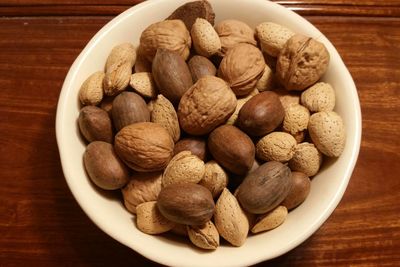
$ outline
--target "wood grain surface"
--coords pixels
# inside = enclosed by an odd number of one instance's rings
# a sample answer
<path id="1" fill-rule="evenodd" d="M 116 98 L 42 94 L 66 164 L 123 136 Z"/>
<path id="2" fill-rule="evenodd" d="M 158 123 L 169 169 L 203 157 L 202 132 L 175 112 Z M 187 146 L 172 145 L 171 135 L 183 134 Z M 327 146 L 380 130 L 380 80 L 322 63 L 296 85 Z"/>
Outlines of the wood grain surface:
<path id="1" fill-rule="evenodd" d="M 0 266 L 159 266 L 113 240 L 94 225 L 76 203 L 65 182 L 61 168 L 55 137 L 55 117 L 58 98 L 63 81 L 71 64 L 92 36 L 118 12 L 139 1 L 115 1 L 77 0 L 71 1 L 1 0 L 0 8 L 0 75 Z M 360 155 L 349 185 L 341 202 L 332 215 L 314 235 L 294 250 L 272 261 L 259 264 L 259 266 L 400 266 L 400 107 L 400 15 L 386 14 L 386 10 L 397 10 L 400 6 L 400 1 L 385 1 L 305 0 L 301 1 L 278 1 L 290 7 L 297 5 L 304 7 L 303 14 L 329 38 L 342 56 L 356 83 L 361 103 L 363 122 L 363 134 Z M 359 8 L 371 8 L 376 13 L 359 15 Z M 332 7 L 351 11 L 331 13 Z M 104 12 L 111 7 L 112 13 Z M 32 8 L 38 8 L 30 14 Z"/>

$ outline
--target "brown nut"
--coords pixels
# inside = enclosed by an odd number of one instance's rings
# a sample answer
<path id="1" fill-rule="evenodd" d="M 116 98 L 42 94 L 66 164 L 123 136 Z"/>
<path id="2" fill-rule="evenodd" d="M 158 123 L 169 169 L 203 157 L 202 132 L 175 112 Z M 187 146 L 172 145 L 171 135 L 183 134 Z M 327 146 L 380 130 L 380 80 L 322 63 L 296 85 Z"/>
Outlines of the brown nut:
<path id="1" fill-rule="evenodd" d="M 240 203 L 245 210 L 251 213 L 258 214 L 263 214 L 277 207 L 287 196 L 291 188 L 291 171 L 287 166 L 279 162 L 273 161 L 265 163 L 255 170 L 248 174 L 239 187 L 237 196 Z"/>
<path id="2" fill-rule="evenodd" d="M 86 106 L 80 110 L 78 121 L 80 131 L 84 137 L 88 142 L 98 141 L 102 141 L 112 143 L 113 137 L 112 124 L 109 116 L 107 112 L 100 108 L 93 106 Z"/>
<path id="3" fill-rule="evenodd" d="M 262 136 L 267 134 L 271 132 L 279 126 L 283 120 L 284 116 L 284 111 L 283 107 L 280 102 L 278 97 L 275 93 L 270 91 L 266 91 L 258 94 L 254 96 L 249 100 L 245 103 L 239 112 L 237 122 L 238 126 L 244 131 L 248 134 L 254 136 Z"/>
<path id="4" fill-rule="evenodd" d="M 159 92 L 172 102 L 174 105 L 178 104 L 182 96 L 192 85 L 192 77 L 189 69 L 185 61 L 177 52 L 171 51 L 164 49 L 158 49 L 152 64 L 152 73 L 156 84 L 159 90 Z"/>
<path id="5" fill-rule="evenodd" d="M 239 247 L 243 245 L 245 241 L 248 234 L 249 228 L 249 222 L 247 217 L 245 213 L 242 209 L 234 195 L 226 188 L 222 192 L 216 204 L 215 208 L 214 219 L 215 225 L 220 235 L 226 240 L 233 245 Z"/>
<path id="6" fill-rule="evenodd" d="M 258 159 L 265 161 L 272 161 L 287 162 L 293 157 L 297 143 L 294 137 L 288 133 L 282 132 L 272 132 L 262 138 L 257 142 L 256 149 L 256 154 Z"/>
<path id="7" fill-rule="evenodd" d="M 86 150 L 83 156 L 83 160 L 86 171 L 88 175 L 92 182 L 101 188 L 107 190 L 113 190 L 121 188 L 128 182 L 129 178 L 129 170 L 124 164 L 118 157 L 115 152 L 112 145 L 108 143 L 100 141 L 96 141 L 91 143 L 87 146 Z"/>
<path id="8" fill-rule="evenodd" d="M 147 122 L 138 123 L 132 124 L 121 129 L 115 137 L 115 149 L 117 153 L 128 166 L 133 169 L 140 172 L 147 172 L 163 170 L 167 165 L 171 158 L 173 153 L 174 143 L 168 132 L 159 124 Z"/>
<path id="9" fill-rule="evenodd" d="M 196 19 L 197 18 L 201 18 L 206 19 L 210 24 L 214 25 L 215 14 L 210 3 L 205 0 L 195 1 L 187 3 L 177 8 L 167 19 L 171 20 L 176 19 L 182 20 L 186 26 L 186 28 L 190 31 Z"/>
<path id="10" fill-rule="evenodd" d="M 258 80 L 261 76 L 266 66 L 263 55 L 257 47 L 247 44 L 239 44 L 227 51 L 225 56 L 222 60 L 218 70 L 218 76 L 225 80 L 229 84 L 236 96 L 243 96 L 249 94 L 253 90 Z"/>
<path id="11" fill-rule="evenodd" d="M 112 106 L 113 100 L 116 98 L 113 96 L 105 96 L 100 104 L 100 108 L 104 110 L 109 114 L 110 118 L 112 117 Z"/>
<path id="12" fill-rule="evenodd" d="M 164 127 L 169 133 L 176 143 L 180 138 L 180 130 L 178 118 L 175 110 L 171 102 L 162 95 L 158 95 L 156 100 L 154 100 L 152 105 L 151 120 L 152 122 L 157 123 Z"/>
<path id="13" fill-rule="evenodd" d="M 208 162 L 205 165 L 205 171 L 204 176 L 202 179 L 199 183 L 201 185 L 205 187 L 210 190 L 211 193 L 214 198 L 218 197 L 224 188 L 227 187 L 229 179 L 228 175 L 226 172 L 216 161 L 213 160 Z"/>
<path id="14" fill-rule="evenodd" d="M 216 161 L 228 170 L 236 174 L 242 175 L 247 173 L 251 168 L 253 164 L 255 155 L 255 149 L 252 140 L 244 133 L 234 126 L 228 125 L 222 125 L 214 130 L 209 136 L 208 141 L 208 147 L 210 152 Z"/>
<path id="15" fill-rule="evenodd" d="M 278 206 L 273 210 L 267 213 L 260 216 L 257 220 L 254 226 L 252 227 L 251 232 L 253 233 L 257 233 L 274 229 L 280 225 L 285 221 L 288 214 L 288 209 L 284 206 Z"/>
<path id="16" fill-rule="evenodd" d="M 192 183 L 182 183 L 184 184 L 177 183 L 162 188 L 157 201 L 157 205 L 161 213 L 168 219 L 177 223 L 189 225 L 201 225 L 210 220 L 214 212 L 214 202 L 210 191 L 204 187 L 200 185 Z"/>
<path id="17" fill-rule="evenodd" d="M 80 101 L 83 105 L 97 105 L 102 101 L 103 97 L 103 83 L 104 77 L 105 75 L 103 71 L 98 71 L 89 76 L 83 83 L 81 86 L 79 93 L 79 97 Z"/>
<path id="18" fill-rule="evenodd" d="M 116 96 L 112 105 L 112 112 L 111 110 L 114 125 L 117 131 L 121 130 L 124 127 L 134 123 L 141 122 L 146 122 L 150 121 L 150 113 L 147 107 L 146 103 L 142 97 L 135 93 L 131 92 L 123 92 Z"/>
<path id="19" fill-rule="evenodd" d="M 264 69 L 263 73 L 259 80 L 257 82 L 256 87 L 260 92 L 270 90 L 273 88 L 274 84 L 274 74 L 270 67 L 267 64 Z"/>
<path id="20" fill-rule="evenodd" d="M 256 46 L 257 43 L 254 37 L 254 33 L 253 29 L 243 22 L 238 20 L 228 19 L 229 20 L 224 20 L 218 23 L 215 27 L 215 29 L 218 34 L 220 38 L 222 47 L 221 52 L 221 56 L 224 56 L 228 50 L 241 43 L 245 43 L 250 44 Z"/>
<path id="21" fill-rule="evenodd" d="M 315 145 L 318 149 L 320 151 L 327 156 L 332 157 L 336 157 L 340 156 L 344 149 L 346 137 L 344 125 L 342 118 L 337 113 L 333 111 L 323 112 L 314 113 L 310 118 L 308 128 L 309 133 L 312 140 Z"/>
<path id="22" fill-rule="evenodd" d="M 277 78 L 287 90 L 296 90 L 300 91 L 303 90 L 317 82 L 327 70 L 330 56 L 325 46 L 321 43 L 312 38 L 297 34 L 296 34 L 288 40 L 279 55 L 277 63 Z"/>
<path id="23" fill-rule="evenodd" d="M 168 231 L 172 229 L 175 225 L 175 223 L 170 221 L 163 216 L 158 209 L 156 201 L 152 201 L 139 204 L 137 207 L 136 223 L 139 230 L 147 234 L 160 234 Z"/>
<path id="24" fill-rule="evenodd" d="M 308 176 L 311 177 L 317 174 L 322 163 L 322 155 L 313 144 L 305 142 L 297 145 L 295 149 L 295 152 L 292 158 L 289 162 L 289 167 L 294 171 L 302 172 Z"/>
<path id="25" fill-rule="evenodd" d="M 289 91 L 285 89 L 277 89 L 273 91 L 277 94 L 278 94 L 280 102 L 282 102 L 281 103 L 285 110 L 286 109 L 292 104 L 300 104 L 300 96 L 297 91 Z"/>
<path id="26" fill-rule="evenodd" d="M 184 151 L 189 151 L 194 155 L 195 155 L 201 159 L 201 160 L 205 161 L 207 157 L 207 150 L 206 152 L 207 145 L 205 139 L 198 137 L 187 137 L 180 140 L 175 144 L 174 151 L 174 155 L 177 155 L 179 152 Z"/>
<path id="27" fill-rule="evenodd" d="M 310 191 L 311 183 L 311 182 L 308 176 L 303 173 L 299 172 L 292 172 L 291 178 L 292 182 L 292 187 L 287 196 L 281 204 L 281 205 L 286 207 L 289 210 L 296 208 L 299 205 L 306 199 Z"/>
<path id="28" fill-rule="evenodd" d="M 197 55 L 195 55 L 189 60 L 188 65 L 192 76 L 193 82 L 197 82 L 197 80 L 207 75 L 215 76 L 216 74 L 216 68 L 210 60 L 205 57 Z"/>
<path id="29" fill-rule="evenodd" d="M 140 45 L 139 46 L 137 50 L 137 57 L 134 68 L 135 72 L 135 73 L 146 72 L 151 72 L 152 70 L 152 62 L 147 59 L 144 54 Z"/>
<path id="30" fill-rule="evenodd" d="M 237 104 L 236 108 L 234 112 L 229 118 L 226 123 L 227 124 L 233 125 L 236 123 L 238 116 L 238 114 L 240 110 L 246 102 L 252 98 L 253 96 L 258 94 L 260 92 L 256 89 L 254 89 L 250 94 L 244 97 L 240 98 L 237 99 Z"/>
<path id="31" fill-rule="evenodd" d="M 132 213 L 136 214 L 136 206 L 142 203 L 157 200 L 158 195 L 161 189 L 162 172 L 152 172 L 150 173 L 135 173 L 131 176 L 130 180 L 126 186 L 121 189 L 124 201 L 125 207 Z"/>
<path id="32" fill-rule="evenodd" d="M 166 186 L 177 183 L 197 183 L 204 177 L 205 169 L 204 162 L 196 156 L 189 151 L 183 151 L 173 157 L 164 171 L 162 181 L 162 185 Z"/>
<path id="33" fill-rule="evenodd" d="M 312 112 L 329 111 L 333 111 L 335 104 L 335 92 L 331 85 L 327 83 L 319 82 L 302 92 L 301 97 L 301 103 Z"/>
<path id="34" fill-rule="evenodd" d="M 224 80 L 211 76 L 205 76 L 197 81 L 183 96 L 179 104 L 178 111 L 178 117 L 182 129 L 188 133 L 194 135 L 203 135 L 209 133 L 219 125 L 225 122 L 231 115 L 234 111 L 236 106 L 236 97 Z"/>
<path id="35" fill-rule="evenodd" d="M 146 98 L 155 98 L 157 95 L 157 90 L 151 73 L 149 72 L 137 72 L 133 74 L 132 74 L 130 78 L 130 86 L 139 94 L 143 97 Z"/>
<path id="36" fill-rule="evenodd" d="M 189 237 L 193 244 L 200 248 L 207 249 L 216 250 L 219 245 L 219 235 L 218 231 L 212 221 L 207 221 L 204 225 L 198 226 L 187 226 L 187 232 Z"/>
<path id="37" fill-rule="evenodd" d="M 175 52 L 181 56 L 185 60 L 187 59 L 190 53 L 191 41 L 190 35 L 184 23 L 180 20 L 166 20 L 152 24 L 143 31 L 140 38 L 140 42 L 141 50 L 142 54 L 146 57 L 146 59 L 152 62 L 156 54 L 157 50 L 161 48 Z"/>

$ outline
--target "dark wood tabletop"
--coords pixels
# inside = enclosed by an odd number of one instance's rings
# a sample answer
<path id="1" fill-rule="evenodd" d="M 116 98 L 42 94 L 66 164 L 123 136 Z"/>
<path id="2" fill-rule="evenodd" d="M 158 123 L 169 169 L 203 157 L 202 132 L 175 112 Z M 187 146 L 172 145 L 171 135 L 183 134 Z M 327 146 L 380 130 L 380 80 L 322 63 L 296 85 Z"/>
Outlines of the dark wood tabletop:
<path id="1" fill-rule="evenodd" d="M 69 190 L 63 176 L 55 136 L 55 120 L 57 103 L 63 81 L 72 63 L 93 35 L 116 15 L 140 1 L 136 0 L 0 0 L 0 266 L 159 266 L 114 240 L 96 227 L 79 207 Z M 360 99 L 363 119 L 363 131 L 361 148 L 358 161 L 348 187 L 341 202 L 332 215 L 315 234 L 297 248 L 274 260 L 259 264 L 262 266 L 400 266 L 400 33 L 400 0 L 298 0 L 294 1 L 276 1 L 299 13 L 319 28 L 335 45 L 354 78 Z"/>

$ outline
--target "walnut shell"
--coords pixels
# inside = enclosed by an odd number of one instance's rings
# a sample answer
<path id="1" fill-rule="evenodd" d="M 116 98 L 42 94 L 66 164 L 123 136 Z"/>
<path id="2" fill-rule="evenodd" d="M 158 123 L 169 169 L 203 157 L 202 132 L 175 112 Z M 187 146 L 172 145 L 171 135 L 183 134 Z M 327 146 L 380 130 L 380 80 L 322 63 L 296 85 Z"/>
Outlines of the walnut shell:
<path id="1" fill-rule="evenodd" d="M 303 90 L 317 82 L 327 70 L 330 58 L 329 53 L 324 45 L 312 38 L 297 34 L 288 40 L 278 57 L 277 66 L 277 77 L 287 90 L 296 90 L 300 91 Z"/>
<path id="2" fill-rule="evenodd" d="M 149 173 L 136 173 L 132 175 L 130 180 L 127 185 L 123 188 L 121 190 L 123 196 L 124 202 L 125 207 L 132 213 L 136 214 L 136 206 L 142 203 L 157 200 L 158 194 L 160 193 L 162 185 L 162 172 L 151 172 Z"/>
<path id="3" fill-rule="evenodd" d="M 137 171 L 144 172 L 158 171 L 165 168 L 172 157 L 174 145 L 174 143 L 169 133 L 159 124 L 148 122 L 142 122 L 125 126 L 115 137 L 115 149 L 117 153 L 126 164 L 131 168 Z"/>
<path id="4" fill-rule="evenodd" d="M 181 20 L 166 20 L 152 24 L 143 31 L 141 35 L 140 40 L 141 51 L 144 56 L 151 62 L 152 62 L 158 48 L 164 48 L 178 53 L 186 60 L 190 54 L 191 40 L 190 34 L 185 25 Z"/>
<path id="5" fill-rule="evenodd" d="M 210 132 L 219 125 L 225 122 L 235 110 L 237 101 L 234 94 L 224 80 L 211 76 L 205 76 L 197 81 L 182 97 L 178 109 L 178 116 L 180 124 L 183 130 L 192 135 L 202 135 Z"/>
<path id="6" fill-rule="evenodd" d="M 229 20 L 224 20 L 218 23 L 215 27 L 215 29 L 219 36 L 220 37 L 222 49 L 221 50 L 221 56 L 224 56 L 228 50 L 241 43 L 245 43 L 250 44 L 256 46 L 257 43 L 254 37 L 254 30 L 245 23 L 239 20 L 227 19 Z"/>
<path id="7" fill-rule="evenodd" d="M 266 65 L 261 51 L 255 46 L 247 44 L 239 44 L 228 51 L 222 60 L 218 70 L 218 76 L 225 80 L 229 84 L 233 91 L 237 96 L 241 96 L 249 94 L 253 90 L 256 85 L 258 80 L 262 75 Z"/>

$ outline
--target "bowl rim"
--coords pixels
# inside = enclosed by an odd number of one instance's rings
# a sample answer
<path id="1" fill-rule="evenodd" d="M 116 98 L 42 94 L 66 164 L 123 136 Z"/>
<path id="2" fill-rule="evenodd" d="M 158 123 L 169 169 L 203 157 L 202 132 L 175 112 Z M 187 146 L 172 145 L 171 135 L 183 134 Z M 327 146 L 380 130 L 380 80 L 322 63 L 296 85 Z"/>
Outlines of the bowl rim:
<path id="1" fill-rule="evenodd" d="M 72 64 L 64 81 L 57 105 L 56 124 L 56 138 L 60 156 L 61 164 L 65 179 L 72 194 L 80 206 L 86 214 L 94 223 L 98 227 L 114 239 L 136 251 L 147 258 L 162 264 L 169 265 L 174 265 L 181 264 L 175 259 L 167 259 L 151 252 L 147 249 L 143 249 L 140 245 L 134 246 L 126 244 L 121 238 L 108 228 L 103 226 L 101 221 L 97 219 L 96 212 L 91 208 L 90 203 L 86 203 L 76 189 L 70 178 L 72 174 L 66 163 L 69 160 L 65 152 L 65 147 L 69 145 L 65 142 L 64 133 L 64 127 L 68 127 L 63 124 L 65 113 L 67 109 L 66 99 L 71 96 L 71 85 L 76 76 L 81 65 L 89 52 L 97 45 L 98 41 L 106 35 L 123 20 L 127 19 L 131 15 L 150 5 L 154 5 L 165 0 L 149 0 L 138 4 L 128 9 L 112 19 L 97 32 L 86 45 Z M 312 226 L 309 231 L 305 232 L 289 244 L 285 249 L 265 257 L 260 256 L 237 264 L 254 264 L 277 257 L 291 250 L 301 244 L 315 232 L 327 219 L 332 213 L 339 203 L 346 189 L 355 166 L 358 156 L 361 142 L 362 128 L 361 109 L 356 87 L 350 73 L 344 63 L 340 55 L 330 41 L 321 33 L 321 34 L 332 50 L 337 53 L 339 62 L 344 68 L 344 73 L 346 79 L 350 82 L 349 89 L 356 104 L 355 121 L 355 141 L 352 145 L 351 150 L 351 160 L 346 166 L 344 173 L 343 179 L 338 190 L 335 195 L 331 200 L 327 209 Z M 248 0 L 248 2 L 261 2 L 267 6 L 270 5 L 280 9 L 284 9 L 296 16 L 305 23 L 320 32 L 315 26 L 296 13 L 276 3 L 263 0 Z M 194 0 L 185 0 L 186 3 Z"/>

